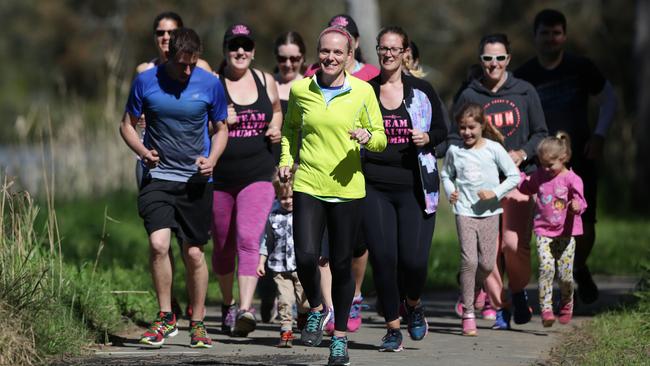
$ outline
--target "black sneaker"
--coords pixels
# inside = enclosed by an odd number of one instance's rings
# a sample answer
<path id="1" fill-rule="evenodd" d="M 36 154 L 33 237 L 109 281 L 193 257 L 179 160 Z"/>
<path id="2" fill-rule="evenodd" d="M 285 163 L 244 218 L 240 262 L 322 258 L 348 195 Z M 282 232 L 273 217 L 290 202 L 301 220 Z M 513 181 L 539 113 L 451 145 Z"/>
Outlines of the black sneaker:
<path id="1" fill-rule="evenodd" d="M 399 352 L 403 350 L 402 343 L 403 337 L 400 329 L 388 329 L 386 335 L 382 339 L 382 343 L 379 349 L 380 352 Z"/>
<path id="2" fill-rule="evenodd" d="M 599 291 L 597 286 L 595 283 L 587 266 L 586 266 L 574 272 L 574 278 L 578 285 L 577 292 L 580 299 L 584 304 L 590 304 L 594 302 L 598 299 L 599 295 Z"/>
<path id="3" fill-rule="evenodd" d="M 348 341 L 347 337 L 340 337 L 332 336 L 331 340 L 330 349 L 330 355 L 328 359 L 328 366 L 345 366 L 350 365 L 350 362 L 348 353 L 348 349 L 347 345 Z"/>
<path id="4" fill-rule="evenodd" d="M 304 345 L 309 346 L 318 346 L 322 341 L 323 332 L 324 326 L 330 316 L 330 313 L 326 311 L 323 312 L 319 311 L 310 311 L 307 316 L 307 320 L 305 326 L 301 332 L 301 341 Z"/>

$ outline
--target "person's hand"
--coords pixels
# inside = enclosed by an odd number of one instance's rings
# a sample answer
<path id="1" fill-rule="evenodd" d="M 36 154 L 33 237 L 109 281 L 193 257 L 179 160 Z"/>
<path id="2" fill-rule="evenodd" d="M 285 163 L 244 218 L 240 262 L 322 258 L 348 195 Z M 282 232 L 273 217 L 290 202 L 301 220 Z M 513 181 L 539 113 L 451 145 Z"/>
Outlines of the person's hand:
<path id="1" fill-rule="evenodd" d="M 459 192 L 457 191 L 455 191 L 451 193 L 449 197 L 449 200 L 452 205 L 456 203 L 457 202 L 459 197 Z"/>
<path id="2" fill-rule="evenodd" d="M 261 258 L 260 260 L 257 267 L 256 272 L 259 277 L 263 277 L 265 274 L 266 273 L 265 268 L 265 264 L 263 260 Z"/>
<path id="3" fill-rule="evenodd" d="M 350 135 L 350 139 L 355 140 L 359 143 L 359 144 L 364 145 L 370 140 L 371 136 L 370 132 L 366 129 L 359 128 L 348 132 Z"/>
<path id="4" fill-rule="evenodd" d="M 580 202 L 576 199 L 572 199 L 570 202 L 570 207 L 569 205 L 570 211 L 574 214 L 578 214 L 581 208 L 581 206 Z"/>
<path id="5" fill-rule="evenodd" d="M 496 197 L 496 195 L 493 191 L 489 190 L 479 190 L 477 194 L 478 194 L 479 199 L 484 201 L 489 200 L 490 200 Z"/>
<path id="6" fill-rule="evenodd" d="M 585 146 L 584 153 L 585 157 L 590 160 L 597 160 L 601 158 L 603 154 L 604 146 L 604 137 L 599 135 L 593 134 Z"/>
<path id="7" fill-rule="evenodd" d="M 422 147 L 426 145 L 430 142 L 428 133 L 420 131 L 421 130 L 415 129 L 408 129 L 411 134 L 413 143 L 418 147 Z"/>
<path id="8" fill-rule="evenodd" d="M 158 153 L 155 149 L 152 149 L 147 151 L 147 153 L 142 156 L 141 155 L 141 159 L 148 168 L 155 168 L 158 164 L 160 160 Z"/>
<path id="9" fill-rule="evenodd" d="M 237 114 L 235 110 L 234 105 L 230 103 L 227 108 L 227 116 L 226 121 L 229 126 L 233 125 L 237 123 Z"/>
<path id="10" fill-rule="evenodd" d="M 286 183 L 290 180 L 291 176 L 291 168 L 288 166 L 283 166 L 278 168 L 278 176 L 281 183 Z"/>
<path id="11" fill-rule="evenodd" d="M 203 156 L 201 156 L 196 159 L 195 163 L 197 166 L 199 171 L 202 176 L 211 176 L 215 165 L 217 163 L 208 158 Z"/>
<path id="12" fill-rule="evenodd" d="M 265 134 L 265 136 L 269 138 L 270 142 L 275 144 L 280 142 L 281 140 L 282 135 L 281 134 L 281 130 L 276 126 L 270 126 L 267 130 Z"/>
<path id="13" fill-rule="evenodd" d="M 518 167 L 525 161 L 524 157 L 526 153 L 522 150 L 510 150 L 508 153 L 511 158 L 517 167 Z"/>

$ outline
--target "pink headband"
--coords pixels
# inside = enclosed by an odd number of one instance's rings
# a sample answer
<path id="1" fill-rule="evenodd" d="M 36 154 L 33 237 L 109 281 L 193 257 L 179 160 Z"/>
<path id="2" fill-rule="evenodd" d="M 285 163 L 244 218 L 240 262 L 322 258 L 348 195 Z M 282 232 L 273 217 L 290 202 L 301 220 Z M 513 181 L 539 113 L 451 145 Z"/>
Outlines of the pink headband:
<path id="1" fill-rule="evenodd" d="M 334 25 L 326 28 L 321 32 L 318 39 L 320 40 L 325 34 L 330 33 L 338 33 L 344 35 L 347 40 L 349 48 L 349 50 L 352 50 L 352 37 L 350 33 L 343 27 L 338 25 Z"/>

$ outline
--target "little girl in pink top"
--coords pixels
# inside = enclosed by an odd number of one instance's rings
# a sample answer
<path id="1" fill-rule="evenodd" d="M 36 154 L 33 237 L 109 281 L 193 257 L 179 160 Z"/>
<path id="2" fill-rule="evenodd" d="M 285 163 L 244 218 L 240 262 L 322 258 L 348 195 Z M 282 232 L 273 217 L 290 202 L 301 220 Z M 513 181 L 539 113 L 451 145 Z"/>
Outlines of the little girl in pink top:
<path id="1" fill-rule="evenodd" d="M 561 324 L 570 323 L 573 311 L 573 267 L 575 248 L 575 236 L 583 234 L 581 215 L 587 207 L 583 192 L 583 183 L 580 177 L 566 167 L 571 157 L 570 139 L 567 133 L 559 131 L 556 135 L 543 139 L 536 150 L 541 167 L 526 179 L 524 174 L 518 188 L 521 192 L 529 195 L 536 194 L 536 212 L 534 218 L 534 230 L 537 240 L 537 249 L 539 261 L 539 297 L 543 327 L 551 327 L 555 320 L 552 303 L 553 281 L 557 266 L 561 291 L 561 299 L 558 319 Z"/>

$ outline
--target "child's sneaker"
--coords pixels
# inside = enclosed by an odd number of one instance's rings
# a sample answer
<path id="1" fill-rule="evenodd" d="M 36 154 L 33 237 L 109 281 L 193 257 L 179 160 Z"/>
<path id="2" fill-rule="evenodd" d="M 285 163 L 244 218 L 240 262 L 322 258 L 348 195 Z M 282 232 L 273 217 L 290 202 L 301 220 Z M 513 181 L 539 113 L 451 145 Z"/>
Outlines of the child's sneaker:
<path id="1" fill-rule="evenodd" d="M 573 309 L 573 301 L 571 301 L 564 303 L 561 307 L 559 311 L 558 320 L 560 324 L 567 324 L 571 321 L 572 317 Z"/>
<path id="2" fill-rule="evenodd" d="M 511 314 L 509 310 L 504 308 L 503 308 L 496 311 L 496 317 L 494 325 L 492 327 L 493 330 L 509 330 L 510 328 L 510 322 Z"/>
<path id="3" fill-rule="evenodd" d="M 546 327 L 550 327 L 554 324 L 555 320 L 556 320 L 552 310 L 543 310 L 541 314 L 542 322 L 543 326 Z"/>
<path id="4" fill-rule="evenodd" d="M 162 346 L 164 342 L 165 338 L 177 336 L 178 330 L 176 323 L 176 316 L 172 313 L 166 315 L 164 312 L 159 312 L 158 317 L 150 326 L 140 339 L 139 343 L 155 346 Z"/>
<path id="5" fill-rule="evenodd" d="M 334 332 L 335 326 L 334 312 L 333 308 L 328 308 L 328 312 L 330 315 L 327 322 L 326 323 L 324 329 L 325 333 L 329 336 L 332 336 Z"/>
<path id="6" fill-rule="evenodd" d="M 407 319 L 408 323 L 407 328 L 409 334 L 411 338 L 416 341 L 422 340 L 428 333 L 428 325 L 425 314 L 423 305 L 419 304 L 414 307 L 412 307 L 407 304 Z"/>
<path id="7" fill-rule="evenodd" d="M 256 321 L 255 317 L 253 313 L 253 309 L 248 310 L 241 310 L 238 312 L 234 327 L 232 333 L 233 336 L 238 337 L 247 337 L 249 333 L 253 332 L 256 327 Z"/>
<path id="8" fill-rule="evenodd" d="M 529 307 L 526 289 L 522 291 L 514 294 L 512 296 L 514 311 L 514 320 L 515 324 L 526 324 L 531 320 L 532 316 L 532 309 Z"/>
<path id="9" fill-rule="evenodd" d="M 221 329 L 223 334 L 230 335 L 235 325 L 237 314 L 237 307 L 235 303 L 231 304 L 233 305 L 228 305 L 222 304 L 221 309 L 222 321 L 222 325 Z"/>
<path id="10" fill-rule="evenodd" d="M 190 321 L 190 348 L 212 348 L 212 341 L 208 334 L 203 321 Z"/>
<path id="11" fill-rule="evenodd" d="M 496 320 L 497 313 L 495 309 L 492 307 L 490 302 L 489 297 L 487 298 L 486 298 L 484 306 L 481 312 L 482 318 L 486 320 Z"/>
<path id="12" fill-rule="evenodd" d="M 347 330 L 350 332 L 356 332 L 360 327 L 362 321 L 361 312 L 363 306 L 362 304 L 363 298 L 360 294 L 358 297 L 354 297 L 350 310 L 347 325 Z"/>
<path id="13" fill-rule="evenodd" d="M 459 296 L 454 306 L 454 311 L 456 315 L 460 318 L 462 318 L 463 312 L 463 300 L 462 295 L 459 295 Z"/>
<path id="14" fill-rule="evenodd" d="M 475 298 L 474 305 L 476 311 L 481 310 L 485 307 L 488 298 L 487 294 L 483 289 L 479 289 L 479 290 L 476 294 Z"/>
<path id="15" fill-rule="evenodd" d="M 345 366 L 350 365 L 349 357 L 348 352 L 348 347 L 347 345 L 348 341 L 347 337 L 339 337 L 333 336 L 331 340 L 330 349 L 330 355 L 328 359 L 328 366 Z"/>
<path id="16" fill-rule="evenodd" d="M 295 337 L 294 336 L 291 330 L 284 330 L 280 332 L 280 340 L 277 346 L 277 347 L 282 348 L 292 348 L 292 342 Z"/>
<path id="17" fill-rule="evenodd" d="M 473 313 L 467 313 L 462 315 L 462 331 L 464 336 L 476 336 L 477 334 L 477 330 L 475 318 L 475 314 Z"/>
<path id="18" fill-rule="evenodd" d="M 402 334 L 400 329 L 387 329 L 386 335 L 382 338 L 382 342 L 379 349 L 380 352 L 399 352 L 403 350 L 402 344 L 403 338 Z"/>
<path id="19" fill-rule="evenodd" d="M 308 314 L 307 320 L 304 328 L 301 333 L 301 341 L 304 345 L 313 347 L 318 346 L 322 342 L 323 330 L 325 324 L 329 319 L 330 315 L 330 311 L 310 311 Z"/>

